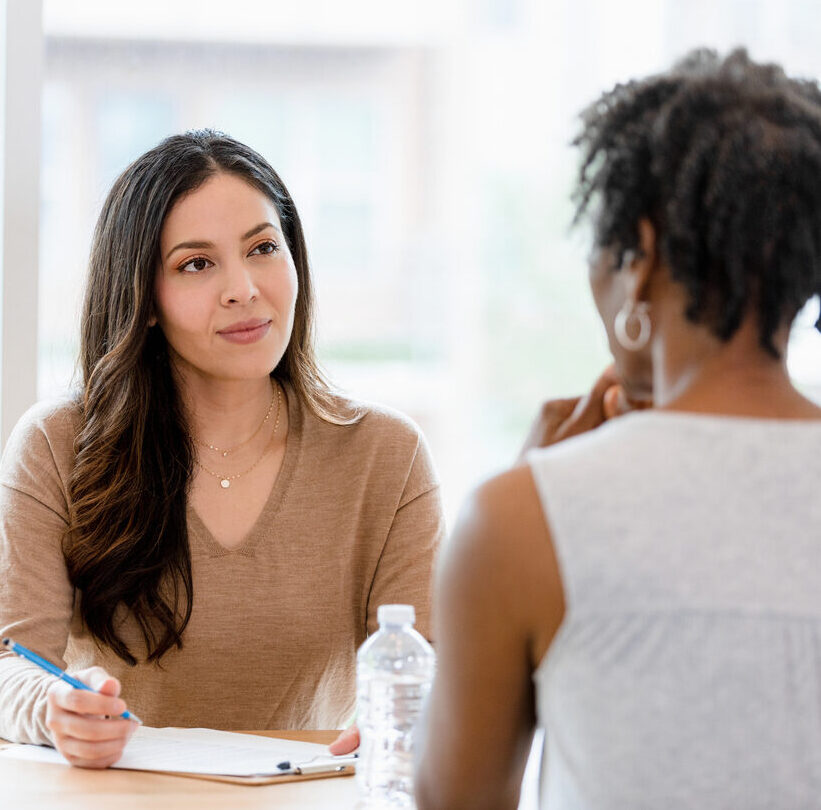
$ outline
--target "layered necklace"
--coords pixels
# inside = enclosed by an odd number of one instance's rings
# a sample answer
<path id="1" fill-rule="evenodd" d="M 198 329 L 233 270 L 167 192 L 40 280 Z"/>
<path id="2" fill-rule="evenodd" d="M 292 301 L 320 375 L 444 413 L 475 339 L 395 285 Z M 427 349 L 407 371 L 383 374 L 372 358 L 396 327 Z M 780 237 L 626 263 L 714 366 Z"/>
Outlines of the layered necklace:
<path id="1" fill-rule="evenodd" d="M 210 469 L 201 463 L 199 459 L 195 457 L 195 462 L 201 470 L 213 477 L 219 479 L 220 486 L 224 489 L 228 489 L 233 481 L 246 475 L 256 468 L 268 452 L 277 434 L 280 419 L 281 403 L 281 395 L 279 386 L 272 380 L 272 398 L 267 413 L 260 424 L 250 437 L 239 444 L 227 449 L 223 449 L 195 438 L 195 441 L 200 445 L 221 454 L 223 458 L 244 446 L 257 436 L 269 419 L 273 410 L 274 405 L 276 401 L 276 415 L 274 429 L 271 438 L 263 449 L 261 454 L 251 466 L 239 473 L 231 475 L 224 475 Z"/>

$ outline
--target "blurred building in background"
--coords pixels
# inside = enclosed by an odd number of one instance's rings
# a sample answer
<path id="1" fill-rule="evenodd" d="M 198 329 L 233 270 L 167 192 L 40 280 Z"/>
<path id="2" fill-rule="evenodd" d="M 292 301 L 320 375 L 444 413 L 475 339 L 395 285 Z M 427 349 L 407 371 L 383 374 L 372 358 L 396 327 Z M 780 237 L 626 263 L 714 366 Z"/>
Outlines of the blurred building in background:
<path id="1" fill-rule="evenodd" d="M 229 5 L 199 1 L 112 3 L 107 0 L 45 0 L 46 47 L 41 190 L 38 389 L 41 397 L 60 394 L 71 384 L 77 345 L 79 303 L 93 224 L 110 183 L 131 160 L 169 134 L 200 126 L 223 130 L 260 151 L 284 178 L 303 219 L 318 294 L 320 357 L 334 382 L 353 396 L 384 402 L 408 413 L 423 427 L 437 460 L 450 517 L 472 484 L 511 462 L 541 399 L 584 392 L 609 360 L 606 344 L 587 290 L 585 233 L 569 234 L 574 157 L 569 147 L 579 109 L 615 82 L 665 68 L 690 47 L 747 45 L 755 58 L 779 60 L 792 72 L 821 76 L 814 3 L 773 0 L 622 0 L 418 0 L 414 2 L 236 0 Z M 821 401 L 821 342 L 809 311 L 793 337 L 789 367 L 800 386 Z"/>

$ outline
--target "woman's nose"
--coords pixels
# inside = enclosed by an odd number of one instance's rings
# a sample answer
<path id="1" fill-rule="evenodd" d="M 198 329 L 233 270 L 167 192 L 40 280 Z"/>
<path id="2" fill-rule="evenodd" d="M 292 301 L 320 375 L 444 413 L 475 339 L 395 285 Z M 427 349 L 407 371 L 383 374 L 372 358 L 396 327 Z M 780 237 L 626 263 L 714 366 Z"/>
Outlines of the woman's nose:
<path id="1" fill-rule="evenodd" d="M 222 303 L 226 305 L 250 303 L 258 297 L 258 289 L 251 269 L 238 260 L 225 267 L 225 283 L 222 295 Z"/>

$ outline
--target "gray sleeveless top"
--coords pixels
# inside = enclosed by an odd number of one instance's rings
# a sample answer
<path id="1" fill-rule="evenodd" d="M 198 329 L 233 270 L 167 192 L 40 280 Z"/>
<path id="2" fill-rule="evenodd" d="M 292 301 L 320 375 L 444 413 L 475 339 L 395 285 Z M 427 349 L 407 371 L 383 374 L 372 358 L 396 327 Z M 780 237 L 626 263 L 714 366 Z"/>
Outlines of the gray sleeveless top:
<path id="1" fill-rule="evenodd" d="M 547 729 L 540 802 L 550 810 L 717 808 L 821 808 L 821 422 L 743 419 L 655 411 L 627 415 L 593 432 L 528 455 L 560 564 L 566 604 L 566 619 L 534 676 L 540 725 Z"/>

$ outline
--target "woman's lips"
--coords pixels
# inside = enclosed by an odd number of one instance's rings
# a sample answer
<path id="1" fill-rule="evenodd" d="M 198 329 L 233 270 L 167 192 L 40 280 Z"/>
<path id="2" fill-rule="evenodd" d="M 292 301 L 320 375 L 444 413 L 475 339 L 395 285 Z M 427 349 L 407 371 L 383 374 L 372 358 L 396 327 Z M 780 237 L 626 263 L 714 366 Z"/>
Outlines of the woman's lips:
<path id="1" fill-rule="evenodd" d="M 240 344 L 248 344 L 256 342 L 266 336 L 271 326 L 271 320 L 256 320 L 237 323 L 217 332 L 220 336 L 231 343 Z"/>

